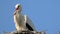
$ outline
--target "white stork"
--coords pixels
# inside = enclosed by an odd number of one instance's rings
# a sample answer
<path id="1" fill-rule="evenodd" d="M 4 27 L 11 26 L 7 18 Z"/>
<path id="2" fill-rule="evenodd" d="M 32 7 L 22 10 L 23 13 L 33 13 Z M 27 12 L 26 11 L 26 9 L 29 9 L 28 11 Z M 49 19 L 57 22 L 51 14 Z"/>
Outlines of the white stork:
<path id="1" fill-rule="evenodd" d="M 15 7 L 14 18 L 15 26 L 17 30 L 26 30 L 27 29 L 31 31 L 36 31 L 36 30 L 33 23 L 32 22 L 27 16 L 22 14 L 21 12 L 22 8 L 20 4 L 17 4 Z"/>

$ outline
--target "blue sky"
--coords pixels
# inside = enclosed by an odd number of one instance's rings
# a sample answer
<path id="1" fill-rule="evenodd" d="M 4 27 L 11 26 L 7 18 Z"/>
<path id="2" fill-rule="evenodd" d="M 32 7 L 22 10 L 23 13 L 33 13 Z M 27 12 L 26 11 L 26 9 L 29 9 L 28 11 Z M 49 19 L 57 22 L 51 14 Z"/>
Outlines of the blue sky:
<path id="1" fill-rule="evenodd" d="M 0 0 L 0 34 L 2 34 L 3 31 L 10 32 L 14 30 L 15 30 L 15 28 L 13 18 L 13 13 L 15 8 L 14 8 L 17 3 L 20 3 L 22 6 L 22 13 L 26 14 L 28 17 L 29 15 L 29 17 L 33 22 L 38 32 L 39 31 L 46 31 L 47 34 L 58 34 L 56 33 L 60 31 L 60 0 Z"/>

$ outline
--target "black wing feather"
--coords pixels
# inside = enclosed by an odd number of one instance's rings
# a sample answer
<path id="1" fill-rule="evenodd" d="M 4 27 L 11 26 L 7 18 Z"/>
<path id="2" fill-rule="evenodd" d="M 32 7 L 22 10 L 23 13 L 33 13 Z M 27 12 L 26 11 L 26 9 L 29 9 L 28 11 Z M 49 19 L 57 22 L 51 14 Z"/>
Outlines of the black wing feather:
<path id="1" fill-rule="evenodd" d="M 29 29 L 27 30 L 34 31 L 32 27 L 27 23 L 26 24 L 26 27 Z"/>

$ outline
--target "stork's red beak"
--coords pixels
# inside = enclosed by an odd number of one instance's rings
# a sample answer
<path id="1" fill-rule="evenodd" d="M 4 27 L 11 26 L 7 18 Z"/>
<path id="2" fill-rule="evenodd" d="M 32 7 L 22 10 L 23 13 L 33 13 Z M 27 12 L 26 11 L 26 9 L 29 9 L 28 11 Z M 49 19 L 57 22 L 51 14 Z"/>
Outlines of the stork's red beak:
<path id="1" fill-rule="evenodd" d="M 16 8 L 17 11 L 19 8 Z"/>
<path id="2" fill-rule="evenodd" d="M 16 8 L 17 11 L 19 8 Z"/>

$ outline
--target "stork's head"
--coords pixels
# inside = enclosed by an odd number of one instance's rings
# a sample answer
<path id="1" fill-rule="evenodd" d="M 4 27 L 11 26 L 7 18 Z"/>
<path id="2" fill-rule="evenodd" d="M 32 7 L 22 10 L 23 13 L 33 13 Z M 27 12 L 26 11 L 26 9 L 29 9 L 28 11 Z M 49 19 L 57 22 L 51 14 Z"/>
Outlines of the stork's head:
<path id="1" fill-rule="evenodd" d="M 16 10 L 19 12 L 21 12 L 22 9 L 20 4 L 16 4 L 15 9 Z"/>

